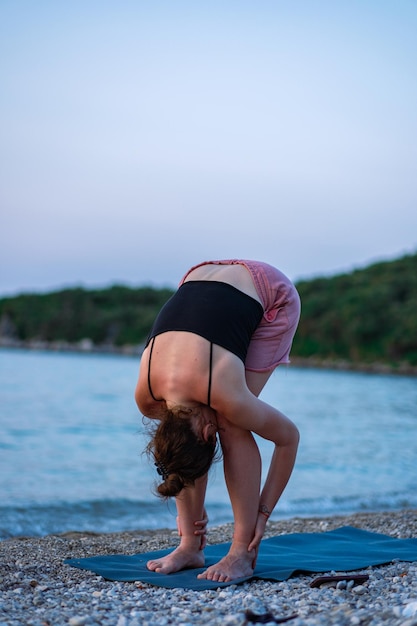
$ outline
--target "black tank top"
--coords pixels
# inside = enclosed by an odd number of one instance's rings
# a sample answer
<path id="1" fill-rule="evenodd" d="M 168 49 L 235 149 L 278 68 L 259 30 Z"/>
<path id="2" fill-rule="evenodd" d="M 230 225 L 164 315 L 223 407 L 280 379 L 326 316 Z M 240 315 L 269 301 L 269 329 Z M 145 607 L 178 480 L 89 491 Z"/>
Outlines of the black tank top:
<path id="1" fill-rule="evenodd" d="M 210 342 L 207 406 L 210 406 L 212 374 L 213 344 L 216 344 L 237 355 L 244 363 L 251 338 L 263 315 L 263 307 L 257 300 L 226 283 L 215 281 L 189 281 L 182 284 L 177 291 L 162 308 L 153 325 L 147 340 L 145 348 L 152 339 L 149 357 L 148 374 L 148 386 L 151 397 L 156 401 L 162 401 L 154 396 L 151 385 L 151 360 L 155 337 L 160 334 L 170 331 L 185 331 L 194 333 L 201 336 Z"/>
<path id="2" fill-rule="evenodd" d="M 234 287 L 226 283 L 215 281 L 189 281 L 182 284 L 175 294 L 168 300 L 161 310 L 154 323 L 146 343 L 147 346 L 151 338 L 168 331 L 187 331 L 200 335 L 212 343 L 219 345 L 237 356 L 244 362 L 252 335 L 262 319 L 263 307 L 258 301 Z"/>

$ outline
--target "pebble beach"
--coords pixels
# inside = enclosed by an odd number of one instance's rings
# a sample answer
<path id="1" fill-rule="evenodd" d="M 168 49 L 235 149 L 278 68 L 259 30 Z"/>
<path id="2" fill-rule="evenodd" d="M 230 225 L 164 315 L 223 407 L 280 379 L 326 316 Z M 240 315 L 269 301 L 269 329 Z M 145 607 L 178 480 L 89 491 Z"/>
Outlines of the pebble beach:
<path id="1" fill-rule="evenodd" d="M 126 626 L 210 625 L 241 626 L 257 623 L 270 624 L 287 623 L 293 626 L 349 626 L 389 624 L 395 626 L 417 626 L 417 563 L 395 562 L 384 566 L 372 567 L 356 572 L 369 575 L 367 580 L 359 583 L 343 580 L 312 588 L 310 584 L 318 575 L 301 575 L 283 582 L 253 581 L 208 591 L 161 588 L 142 583 L 109 582 L 93 573 L 64 565 L 64 559 L 109 554 L 132 554 L 173 547 L 179 542 L 175 531 L 163 529 L 156 531 L 137 531 L 103 534 L 71 532 L 38 538 L 21 537 L 4 540 L 0 544 L 0 624 L 38 626 L 87 626 L 91 625 Z M 405 510 L 397 512 L 366 513 L 309 519 L 298 518 L 268 523 L 266 537 L 297 532 L 324 532 L 347 525 L 400 538 L 417 538 L 417 510 Z M 231 540 L 232 528 L 231 524 L 209 529 L 209 544 Z M 322 572 L 328 575 L 343 575 L 345 572 Z"/>

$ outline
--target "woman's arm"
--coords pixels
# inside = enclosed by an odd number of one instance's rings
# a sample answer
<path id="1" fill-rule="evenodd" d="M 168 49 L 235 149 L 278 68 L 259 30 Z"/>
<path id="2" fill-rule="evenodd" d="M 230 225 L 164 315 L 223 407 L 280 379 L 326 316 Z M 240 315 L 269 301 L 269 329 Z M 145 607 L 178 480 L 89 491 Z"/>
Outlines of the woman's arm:
<path id="1" fill-rule="evenodd" d="M 288 435 L 285 443 L 275 443 L 275 446 L 266 480 L 260 496 L 259 507 L 259 513 L 254 536 L 250 544 L 248 550 L 258 546 L 264 533 L 266 524 L 270 515 L 275 507 L 285 488 L 291 475 L 295 462 L 299 440 L 299 432 L 293 423 L 293 433 Z"/>
<path id="2" fill-rule="evenodd" d="M 222 397 L 217 399 L 219 406 L 218 410 L 231 423 L 245 430 L 253 432 L 264 438 L 273 442 L 275 446 L 266 480 L 259 499 L 258 507 L 261 511 L 258 515 L 254 535 L 249 545 L 249 549 L 257 547 L 263 535 L 268 517 L 273 510 L 285 488 L 291 475 L 295 462 L 299 440 L 299 432 L 293 422 L 281 412 L 259 399 L 248 391 L 241 391 L 237 394 L 230 394 L 228 398 Z"/>

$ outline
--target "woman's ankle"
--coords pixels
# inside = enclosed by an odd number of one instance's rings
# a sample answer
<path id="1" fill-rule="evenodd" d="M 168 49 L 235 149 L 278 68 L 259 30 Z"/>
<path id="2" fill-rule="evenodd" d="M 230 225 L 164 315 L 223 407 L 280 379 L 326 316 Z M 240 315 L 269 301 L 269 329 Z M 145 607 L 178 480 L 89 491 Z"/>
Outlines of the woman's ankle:
<path id="1" fill-rule="evenodd" d="M 179 547 L 190 552 L 196 552 L 200 551 L 201 547 L 201 536 L 191 535 L 182 535 L 180 542 Z"/>
<path id="2" fill-rule="evenodd" d="M 229 553 L 231 553 L 244 556 L 249 554 L 248 549 L 248 548 L 250 541 L 241 541 L 235 538 L 233 538 Z"/>

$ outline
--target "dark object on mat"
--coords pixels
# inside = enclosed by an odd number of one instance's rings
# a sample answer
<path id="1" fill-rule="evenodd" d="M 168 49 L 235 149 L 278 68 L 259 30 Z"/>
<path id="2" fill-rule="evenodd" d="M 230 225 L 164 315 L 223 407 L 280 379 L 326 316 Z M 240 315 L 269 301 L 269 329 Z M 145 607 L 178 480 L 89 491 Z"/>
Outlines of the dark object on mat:
<path id="1" fill-rule="evenodd" d="M 316 587 L 320 587 L 321 585 L 335 582 L 336 583 L 340 581 L 345 581 L 347 582 L 352 581 L 356 584 L 360 584 L 367 581 L 369 579 L 369 575 L 365 574 L 355 574 L 353 575 L 344 574 L 340 575 L 336 575 L 322 576 L 316 578 L 310 583 L 310 587 L 314 588 Z"/>
<path id="2" fill-rule="evenodd" d="M 417 538 L 409 539 L 399 539 L 350 527 L 344 527 L 325 533 L 299 533 L 272 537 L 261 542 L 256 568 L 253 575 L 226 583 L 221 583 L 197 578 L 198 574 L 204 571 L 206 567 L 217 562 L 229 551 L 230 543 L 208 546 L 205 550 L 206 566 L 202 568 L 185 570 L 167 575 L 149 571 L 146 567 L 146 562 L 151 559 L 157 559 L 172 551 L 167 549 L 149 553 L 129 556 L 123 555 L 111 555 L 65 560 L 69 565 L 96 573 L 108 580 L 121 581 L 139 581 L 166 588 L 182 588 L 198 590 L 215 589 L 253 579 L 283 581 L 296 574 L 359 570 L 367 567 L 389 563 L 395 559 L 405 561 L 417 561 Z"/>
<path id="3" fill-rule="evenodd" d="M 254 613 L 250 610 L 246 610 L 245 613 L 246 622 L 253 623 L 267 623 L 274 622 L 278 624 L 284 623 L 296 618 L 299 615 L 296 613 L 288 616 L 282 617 L 274 617 L 272 613 L 268 612 L 263 614 L 258 614 Z"/>

